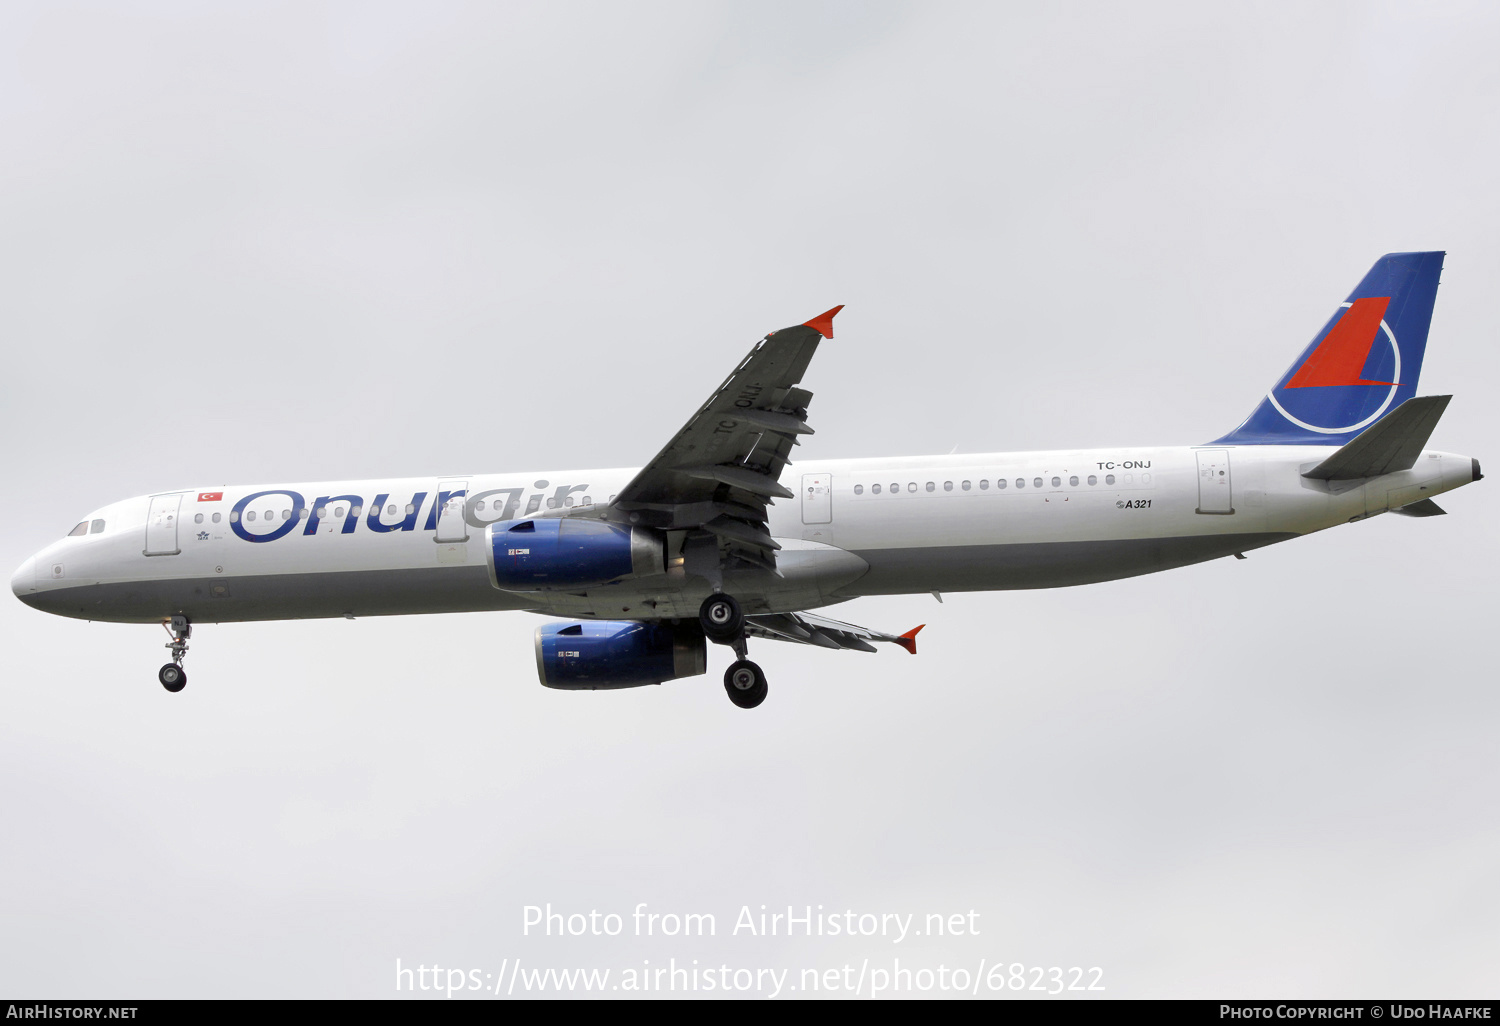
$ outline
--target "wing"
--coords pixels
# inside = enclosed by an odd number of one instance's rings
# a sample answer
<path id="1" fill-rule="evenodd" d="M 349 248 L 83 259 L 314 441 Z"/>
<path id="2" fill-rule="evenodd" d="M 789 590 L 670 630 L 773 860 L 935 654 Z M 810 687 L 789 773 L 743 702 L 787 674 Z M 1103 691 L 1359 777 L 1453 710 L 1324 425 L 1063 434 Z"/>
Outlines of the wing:
<path id="1" fill-rule="evenodd" d="M 754 637 L 789 641 L 829 648 L 838 648 L 872 652 L 877 651 L 870 642 L 890 642 L 901 646 L 911 654 L 916 655 L 916 636 L 926 624 L 921 625 L 899 636 L 876 631 L 806 613 L 782 613 L 747 616 L 747 635 Z"/>
<path id="2" fill-rule="evenodd" d="M 800 435 L 814 433 L 805 421 L 812 394 L 798 386 L 822 338 L 832 338 L 832 320 L 842 305 L 800 325 L 773 332 L 762 339 L 670 442 L 624 488 L 604 515 L 665 530 L 689 530 L 684 549 L 688 573 L 706 576 L 717 584 L 720 572 L 737 561 L 774 572 L 777 544 L 767 531 L 767 503 L 776 498 L 793 498 L 793 492 L 778 482 Z"/>

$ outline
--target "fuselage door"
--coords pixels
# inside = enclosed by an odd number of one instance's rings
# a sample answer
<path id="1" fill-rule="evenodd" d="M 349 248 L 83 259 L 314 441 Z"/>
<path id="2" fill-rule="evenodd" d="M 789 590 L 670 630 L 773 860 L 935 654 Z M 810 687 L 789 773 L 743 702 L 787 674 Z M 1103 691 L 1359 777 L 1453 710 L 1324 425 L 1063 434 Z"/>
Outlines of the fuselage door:
<path id="1" fill-rule="evenodd" d="M 468 538 L 468 526 L 465 520 L 466 492 L 466 481 L 444 481 L 439 484 L 437 500 L 442 503 L 437 516 L 435 540 L 439 545 L 449 545 L 466 542 Z"/>
<path id="2" fill-rule="evenodd" d="M 1233 514 L 1232 493 L 1229 450 L 1216 449 L 1212 450 L 1201 450 L 1197 452 L 1199 499 L 1196 514 Z"/>
<path id="3" fill-rule="evenodd" d="M 148 556 L 173 555 L 180 553 L 178 542 L 178 522 L 182 493 L 152 496 L 149 509 L 144 554 Z"/>
<path id="4" fill-rule="evenodd" d="M 804 524 L 824 524 L 831 523 L 831 474 L 803 474 L 802 479 L 802 517 Z"/>

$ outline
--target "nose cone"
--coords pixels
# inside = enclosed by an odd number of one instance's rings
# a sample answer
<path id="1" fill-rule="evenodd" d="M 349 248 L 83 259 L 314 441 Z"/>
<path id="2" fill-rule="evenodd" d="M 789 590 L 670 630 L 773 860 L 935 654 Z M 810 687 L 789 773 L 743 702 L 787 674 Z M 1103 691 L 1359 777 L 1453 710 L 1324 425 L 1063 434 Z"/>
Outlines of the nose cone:
<path id="1" fill-rule="evenodd" d="M 31 557 L 24 561 L 11 577 L 11 585 L 13 593 L 23 601 L 31 604 L 31 598 L 35 593 L 35 574 L 34 570 L 35 558 Z"/>

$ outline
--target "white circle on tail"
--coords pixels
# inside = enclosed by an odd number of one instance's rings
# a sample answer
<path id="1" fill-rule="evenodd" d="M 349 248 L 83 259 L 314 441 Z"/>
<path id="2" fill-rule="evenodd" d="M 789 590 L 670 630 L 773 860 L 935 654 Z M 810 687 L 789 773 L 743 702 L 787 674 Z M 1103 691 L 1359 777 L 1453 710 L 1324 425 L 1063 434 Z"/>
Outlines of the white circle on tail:
<path id="1" fill-rule="evenodd" d="M 1387 323 L 1382 319 L 1379 327 L 1384 333 L 1392 349 L 1394 360 L 1394 370 L 1392 376 L 1396 384 L 1392 384 L 1384 401 L 1376 411 L 1363 420 L 1351 425 L 1340 427 L 1323 427 L 1307 423 L 1288 412 L 1277 400 L 1274 394 L 1274 388 L 1267 393 L 1267 399 L 1280 414 L 1292 423 L 1306 430 L 1324 434 L 1341 434 L 1361 429 L 1371 424 L 1384 414 L 1393 400 L 1399 387 L 1401 372 L 1401 354 L 1393 333 Z M 1341 309 L 1351 307 L 1353 303 L 1347 301 L 1340 304 Z"/>

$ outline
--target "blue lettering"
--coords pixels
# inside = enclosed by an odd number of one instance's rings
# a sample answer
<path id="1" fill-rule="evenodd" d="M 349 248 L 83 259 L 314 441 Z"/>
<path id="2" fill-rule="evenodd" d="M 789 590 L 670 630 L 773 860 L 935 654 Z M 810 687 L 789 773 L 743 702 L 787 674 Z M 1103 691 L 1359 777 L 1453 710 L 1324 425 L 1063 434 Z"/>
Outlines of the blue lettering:
<path id="1" fill-rule="evenodd" d="M 340 533 L 349 535 L 355 531 L 358 519 L 355 508 L 363 505 L 362 497 L 354 495 L 320 496 L 313 505 L 304 534 L 308 536 L 316 534 L 320 523 L 320 510 L 325 510 L 330 503 L 348 501 L 350 506 Z"/>
<path id="2" fill-rule="evenodd" d="M 273 541 L 290 533 L 297 525 L 304 507 L 304 500 L 302 494 L 288 490 L 268 490 L 251 494 L 239 500 L 233 508 L 229 519 L 231 530 L 240 538 L 250 542 L 261 543 Z M 285 495 L 292 499 L 293 506 L 290 517 L 285 520 L 273 531 L 260 535 L 250 533 L 243 526 L 243 513 L 251 502 L 268 495 Z"/>
<path id="3" fill-rule="evenodd" d="M 377 495 L 366 519 L 366 524 L 371 531 L 379 533 L 388 533 L 396 531 L 411 531 L 415 529 L 417 518 L 426 496 L 427 492 L 416 492 L 410 504 L 411 510 L 399 523 L 387 525 L 380 520 L 383 508 L 389 496 L 387 492 Z"/>
<path id="4" fill-rule="evenodd" d="M 309 506 L 300 493 L 285 489 L 269 489 L 246 496 L 234 505 L 230 518 L 231 529 L 242 540 L 259 543 L 273 541 L 291 534 L 305 515 L 304 537 L 317 535 L 327 519 L 335 516 L 334 507 L 347 505 L 338 534 L 355 534 L 362 513 L 367 528 L 375 533 L 414 532 L 429 492 L 415 492 L 409 504 L 412 510 L 393 523 L 386 523 L 383 518 L 390 493 L 378 493 L 367 511 L 362 496 L 351 494 L 320 496 Z M 466 490 L 438 491 L 428 513 L 423 531 L 436 531 L 438 515 L 453 497 L 465 497 L 463 516 L 469 525 L 482 529 L 495 521 L 516 519 L 525 489 L 517 487 L 489 489 L 470 496 Z M 262 534 L 253 533 L 245 527 L 246 514 L 251 504 L 265 496 L 286 495 L 294 503 L 287 520 Z M 589 485 L 558 485 L 550 499 L 542 492 L 528 495 L 524 515 L 536 513 L 547 501 L 552 509 L 564 507 L 572 495 L 588 491 Z M 493 517 L 482 521 L 478 518 L 475 508 L 478 500 L 495 496 Z M 547 488 L 548 482 L 538 481 L 534 487 Z"/>

